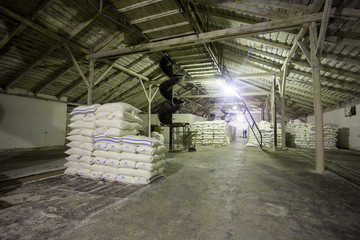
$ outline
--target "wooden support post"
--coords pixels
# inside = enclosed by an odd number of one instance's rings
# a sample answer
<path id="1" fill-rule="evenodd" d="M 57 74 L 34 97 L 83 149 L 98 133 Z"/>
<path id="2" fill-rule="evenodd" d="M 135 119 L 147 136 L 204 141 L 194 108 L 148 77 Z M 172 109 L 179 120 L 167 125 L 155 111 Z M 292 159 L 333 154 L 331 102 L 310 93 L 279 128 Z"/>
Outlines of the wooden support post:
<path id="1" fill-rule="evenodd" d="M 285 117 L 285 92 L 287 73 L 288 69 L 288 65 L 285 65 L 282 77 L 280 92 L 281 102 L 281 125 L 282 143 L 282 148 L 285 149 L 286 147 L 286 142 Z"/>
<path id="2" fill-rule="evenodd" d="M 283 96 L 281 98 L 281 124 L 282 144 L 281 142 L 282 149 L 285 149 L 286 147 L 286 139 L 285 122 L 285 100 Z"/>
<path id="3" fill-rule="evenodd" d="M 270 110 L 271 105 L 270 102 L 270 95 L 267 95 L 266 101 L 265 104 L 265 121 L 271 122 L 270 121 L 271 117 L 269 116 L 271 115 Z"/>
<path id="4" fill-rule="evenodd" d="M 272 117 L 272 121 L 274 128 L 274 147 L 277 147 L 277 127 L 276 110 L 276 78 L 277 77 L 273 76 L 272 97 L 271 100 L 271 107 Z"/>
<path id="5" fill-rule="evenodd" d="M 64 46 L 70 57 L 74 65 L 82 78 L 85 82 L 88 87 L 89 87 L 89 83 L 88 80 L 83 73 L 80 68 L 80 67 L 72 53 L 69 47 L 66 42 L 64 42 Z"/>
<path id="6" fill-rule="evenodd" d="M 321 95 L 320 70 L 320 56 L 316 54 L 319 53 L 316 47 L 317 43 L 317 34 L 316 23 L 314 22 L 309 26 L 310 36 L 311 57 L 312 73 L 313 82 L 314 98 L 314 104 L 315 126 L 315 153 L 316 159 L 315 157 L 316 165 L 315 170 L 319 173 L 324 173 L 324 153 L 323 120 L 322 102 Z"/>
<path id="7" fill-rule="evenodd" d="M 94 59 L 90 59 L 89 70 L 89 75 L 88 80 L 89 84 L 88 87 L 88 91 L 87 104 L 90 105 L 92 104 L 92 97 L 93 83 L 94 67 L 94 61 L 95 63 Z"/>

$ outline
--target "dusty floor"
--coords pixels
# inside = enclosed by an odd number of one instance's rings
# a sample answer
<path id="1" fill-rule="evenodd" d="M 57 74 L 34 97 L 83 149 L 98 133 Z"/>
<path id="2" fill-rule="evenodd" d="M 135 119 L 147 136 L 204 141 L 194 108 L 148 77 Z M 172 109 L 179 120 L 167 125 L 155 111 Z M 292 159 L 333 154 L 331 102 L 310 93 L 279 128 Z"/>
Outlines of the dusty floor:
<path id="1" fill-rule="evenodd" d="M 237 142 L 223 148 L 198 147 L 196 152 L 168 153 L 166 178 L 147 186 L 141 186 L 99 182 L 61 175 L 18 185 L 14 188 L 3 191 L 0 197 L 2 208 L 0 212 L 0 239 L 357 239 L 360 235 L 360 191 L 359 187 L 330 172 L 321 175 L 314 172 L 314 166 L 306 157 L 293 151 L 262 151 L 257 148 L 244 148 L 242 143 Z"/>

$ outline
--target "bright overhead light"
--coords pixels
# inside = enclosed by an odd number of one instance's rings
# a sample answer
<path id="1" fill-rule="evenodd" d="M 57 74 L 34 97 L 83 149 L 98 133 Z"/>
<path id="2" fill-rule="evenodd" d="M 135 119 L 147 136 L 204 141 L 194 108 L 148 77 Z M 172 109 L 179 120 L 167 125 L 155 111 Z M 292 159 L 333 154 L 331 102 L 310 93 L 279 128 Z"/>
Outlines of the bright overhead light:
<path id="1" fill-rule="evenodd" d="M 233 96 L 240 97 L 238 93 L 237 92 L 237 87 L 236 87 L 232 85 L 226 84 L 221 84 L 221 88 L 222 92 L 225 96 Z"/>
<path id="2" fill-rule="evenodd" d="M 235 106 L 234 105 L 232 109 L 235 110 L 238 108 Z"/>

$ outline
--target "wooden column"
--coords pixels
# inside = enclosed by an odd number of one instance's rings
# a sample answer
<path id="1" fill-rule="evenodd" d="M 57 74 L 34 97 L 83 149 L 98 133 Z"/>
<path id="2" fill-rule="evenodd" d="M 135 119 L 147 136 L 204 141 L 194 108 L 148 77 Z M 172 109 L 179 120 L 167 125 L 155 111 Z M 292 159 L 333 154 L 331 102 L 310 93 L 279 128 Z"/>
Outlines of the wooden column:
<path id="1" fill-rule="evenodd" d="M 317 34 L 316 23 L 314 22 L 309 26 L 310 36 L 311 59 L 312 71 L 313 84 L 314 96 L 314 104 L 315 126 L 315 148 L 316 148 L 315 152 L 316 156 L 315 160 L 316 162 L 316 166 L 315 170 L 319 173 L 324 173 L 324 147 L 323 118 L 322 103 L 321 94 L 320 71 L 320 55 L 316 48 L 317 40 Z"/>
<path id="2" fill-rule="evenodd" d="M 281 131 L 282 139 L 282 143 L 281 145 L 283 149 L 286 148 L 286 139 L 285 122 L 285 101 L 284 97 L 281 97 Z"/>
<path id="3" fill-rule="evenodd" d="M 276 111 L 276 78 L 274 75 L 273 80 L 272 94 L 271 99 L 271 110 L 272 116 L 271 114 L 272 120 L 272 121 L 274 128 L 274 147 L 277 147 L 277 128 Z"/>
<path id="4" fill-rule="evenodd" d="M 88 83 L 89 81 L 88 88 L 87 105 L 91 105 L 92 103 L 92 97 L 93 83 L 94 67 L 94 61 L 95 63 L 94 59 L 90 59 L 89 70 L 89 72 Z"/>
<path id="5" fill-rule="evenodd" d="M 282 148 L 285 149 L 286 147 L 286 142 L 285 117 L 285 94 L 286 80 L 288 67 L 287 63 L 284 67 L 281 84 L 280 88 L 281 106 L 281 125 L 282 143 Z"/>
<path id="6" fill-rule="evenodd" d="M 270 107 L 271 107 L 270 100 L 270 95 L 267 95 L 266 101 L 265 104 L 265 119 L 263 120 L 270 122 L 271 118 Z"/>

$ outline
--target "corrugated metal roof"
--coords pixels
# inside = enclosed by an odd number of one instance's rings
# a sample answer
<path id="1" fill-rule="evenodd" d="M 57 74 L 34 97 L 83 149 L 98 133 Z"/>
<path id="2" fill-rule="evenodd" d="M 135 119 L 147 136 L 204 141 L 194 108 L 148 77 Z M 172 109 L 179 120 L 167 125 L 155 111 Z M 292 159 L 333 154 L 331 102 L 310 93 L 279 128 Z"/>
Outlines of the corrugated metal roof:
<path id="1" fill-rule="evenodd" d="M 147 111 L 147 101 L 138 77 L 140 75 L 150 80 L 143 83 L 147 89 L 150 84 L 157 86 L 163 81 L 168 79 L 159 67 L 159 61 L 164 55 L 174 59 L 176 73 L 186 74 L 186 80 L 174 87 L 174 95 L 181 96 L 186 102 L 180 111 L 203 115 L 203 106 L 212 101 L 222 102 L 224 98 L 212 97 L 214 93 L 221 93 L 221 87 L 215 82 L 217 78 L 228 79 L 228 73 L 232 76 L 235 86 L 245 93 L 254 93 L 244 99 L 252 102 L 251 107 L 260 107 L 264 105 L 266 97 L 263 93 L 256 96 L 257 92 L 270 91 L 272 87 L 272 71 L 279 79 L 282 74 L 281 69 L 293 45 L 299 41 L 309 50 L 309 36 L 307 32 L 301 40 L 296 38 L 304 24 L 278 24 L 270 30 L 259 30 L 259 24 L 279 20 L 284 23 L 291 22 L 294 16 L 307 19 L 310 13 L 322 12 L 325 0 L 280 0 L 276 1 L 254 0 L 219 1 L 207 0 L 131 0 L 125 1 L 115 0 L 107 1 L 85 0 L 74 1 L 66 0 L 44 0 L 14 1 L 6 0 L 0 2 L 0 84 L 3 93 L 13 93 L 17 91 L 26 91 L 30 94 L 44 94 L 58 98 L 66 97 L 70 105 L 87 103 L 87 86 L 74 65 L 69 54 L 65 49 L 64 42 L 68 45 L 80 68 L 87 78 L 89 71 L 89 58 L 91 54 L 124 49 L 126 52 L 96 59 L 94 75 L 93 101 L 103 103 L 117 101 L 124 101 Z M 360 2 L 356 0 L 334 0 L 321 55 L 321 77 L 323 106 L 327 109 L 335 108 L 351 102 L 358 102 L 360 95 L 360 38 Z M 312 70 L 303 51 L 299 47 L 290 61 L 285 92 L 287 106 L 288 117 L 302 116 L 313 112 Z M 165 99 L 158 93 L 154 99 L 153 110 Z M 229 34 L 234 29 L 254 29 L 253 32 Z M 191 42 L 187 36 L 195 36 Z M 316 22 L 320 31 L 320 21 Z M 264 74 L 257 76 L 250 76 L 258 73 Z M 199 99 L 196 95 L 206 96 Z"/>

